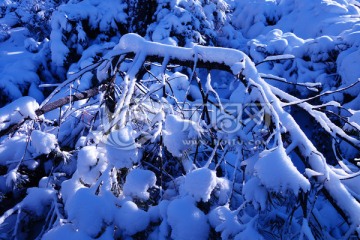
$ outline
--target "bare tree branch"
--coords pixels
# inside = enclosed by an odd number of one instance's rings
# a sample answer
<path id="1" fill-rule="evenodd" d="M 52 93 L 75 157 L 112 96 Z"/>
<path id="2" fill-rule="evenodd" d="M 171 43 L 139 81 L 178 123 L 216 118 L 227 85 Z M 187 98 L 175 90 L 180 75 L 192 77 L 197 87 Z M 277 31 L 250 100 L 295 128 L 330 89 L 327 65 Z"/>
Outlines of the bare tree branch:
<path id="1" fill-rule="evenodd" d="M 35 112 L 37 116 L 40 116 L 46 113 L 63 106 L 71 102 L 77 101 L 89 98 L 96 96 L 99 92 L 99 89 L 103 87 L 106 84 L 104 84 L 99 87 L 97 86 L 85 91 L 79 92 L 69 96 L 62 98 L 50 103 L 45 104 L 44 106 L 36 110 Z M 27 120 L 30 120 L 30 118 L 26 118 L 21 121 L 21 122 L 11 125 L 7 128 L 0 131 L 0 137 L 2 137 L 15 131 L 21 127 Z"/>

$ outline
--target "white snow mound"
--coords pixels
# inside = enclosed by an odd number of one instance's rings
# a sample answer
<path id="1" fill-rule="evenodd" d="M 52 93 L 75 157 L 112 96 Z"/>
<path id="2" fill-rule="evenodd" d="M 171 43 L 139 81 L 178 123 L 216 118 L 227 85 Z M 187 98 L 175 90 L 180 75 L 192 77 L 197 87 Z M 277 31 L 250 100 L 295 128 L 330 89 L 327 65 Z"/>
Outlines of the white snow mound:
<path id="1" fill-rule="evenodd" d="M 194 170 L 186 175 L 185 182 L 185 188 L 186 192 L 193 196 L 196 201 L 198 201 L 202 200 L 206 203 L 210 198 L 212 192 L 216 186 L 217 185 L 217 181 L 215 172 L 206 168 L 200 168 L 195 170 Z"/>
<path id="2" fill-rule="evenodd" d="M 154 173 L 152 171 L 139 169 L 134 169 L 127 175 L 125 185 L 124 183 L 123 192 L 124 190 L 124 195 L 134 197 L 136 197 L 142 200 L 148 200 L 149 198 L 149 194 L 147 191 L 149 188 L 154 186 L 156 182 L 156 177 Z"/>
<path id="3" fill-rule="evenodd" d="M 49 154 L 52 150 L 56 149 L 57 145 L 58 145 L 57 140 L 55 135 L 50 133 L 45 133 L 38 130 L 33 130 L 31 134 L 31 144 L 34 148 L 37 154 Z"/>
<path id="4" fill-rule="evenodd" d="M 203 212 L 196 207 L 193 199 L 189 196 L 183 198 L 174 200 L 169 204 L 167 214 L 168 218 L 168 222 L 172 229 L 171 235 L 172 239 L 179 240 L 197 240 L 208 239 L 210 228 L 207 222 L 207 218 Z"/>
<path id="5" fill-rule="evenodd" d="M 176 157 L 181 157 L 184 151 L 192 145 L 188 145 L 187 142 L 191 143 L 190 140 L 195 139 L 200 136 L 201 130 L 197 123 L 193 121 L 187 120 L 175 115 L 168 115 L 165 121 L 165 125 L 164 144 L 169 152 Z"/>
<path id="6" fill-rule="evenodd" d="M 133 130 L 130 126 L 126 126 L 126 127 L 113 131 L 107 136 L 102 140 L 105 145 L 108 160 L 117 168 L 130 168 L 133 164 L 138 162 L 138 151 L 133 134 Z"/>
<path id="7" fill-rule="evenodd" d="M 264 151 L 259 155 L 259 159 L 254 167 L 255 173 L 260 180 L 263 185 L 267 188 L 277 192 L 291 190 L 297 195 L 300 189 L 306 192 L 310 189 L 310 183 L 296 168 L 282 146 L 278 146 L 278 147 Z"/>
<path id="8" fill-rule="evenodd" d="M 16 100 L 2 108 L 0 108 L 0 130 L 4 129 L 8 127 L 13 124 L 19 123 L 20 122 L 24 119 L 28 117 L 34 120 L 37 116 L 35 112 L 39 107 L 39 105 L 34 98 L 27 96 L 26 97 L 22 97 Z"/>
<path id="9" fill-rule="evenodd" d="M 138 207 L 134 202 L 130 201 L 125 201 L 118 210 L 115 211 L 115 223 L 119 229 L 123 232 L 128 235 L 132 235 L 138 232 L 142 231 L 146 229 L 150 222 L 150 214 L 138 208 Z"/>

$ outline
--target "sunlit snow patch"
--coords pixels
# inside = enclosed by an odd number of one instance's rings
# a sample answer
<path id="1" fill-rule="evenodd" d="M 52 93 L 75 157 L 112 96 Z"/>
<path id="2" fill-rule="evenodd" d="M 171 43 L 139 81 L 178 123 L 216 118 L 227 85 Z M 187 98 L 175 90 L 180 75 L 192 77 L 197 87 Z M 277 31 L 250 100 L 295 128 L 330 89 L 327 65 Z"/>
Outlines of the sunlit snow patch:
<path id="1" fill-rule="evenodd" d="M 195 206 L 195 202 L 190 196 L 183 198 L 174 200 L 169 204 L 167 214 L 168 218 L 168 222 L 172 229 L 171 237 L 174 239 L 208 239 L 209 232 L 210 228 L 207 222 L 207 218 L 203 212 Z"/>
<path id="2" fill-rule="evenodd" d="M 185 182 L 185 190 L 197 201 L 204 200 L 202 201 L 207 202 L 210 198 L 210 196 L 217 184 L 215 172 L 210 170 L 206 168 L 200 168 L 195 170 L 194 170 L 186 175 Z"/>
<path id="3" fill-rule="evenodd" d="M 133 164 L 138 162 L 138 151 L 133 134 L 131 127 L 127 126 L 126 127 L 116 130 L 111 131 L 108 135 L 104 137 L 102 141 L 105 145 L 108 160 L 117 168 L 123 168 L 125 167 L 130 168 Z"/>
<path id="4" fill-rule="evenodd" d="M 291 160 L 282 146 L 278 146 L 278 147 L 264 151 L 259 155 L 259 159 L 254 167 L 256 175 L 260 180 L 263 185 L 267 188 L 277 192 L 280 192 L 288 190 L 292 190 L 297 195 L 300 189 L 306 192 L 310 189 L 310 184 L 308 180 L 301 174 L 299 172 L 293 164 Z"/>
<path id="5" fill-rule="evenodd" d="M 145 200 L 149 199 L 149 194 L 147 191 L 149 188 L 154 186 L 156 182 L 156 177 L 154 173 L 152 171 L 139 169 L 134 169 L 127 175 L 126 180 L 126 181 L 123 188 L 124 194 L 124 195 L 129 196 L 140 198 L 140 199 Z"/>

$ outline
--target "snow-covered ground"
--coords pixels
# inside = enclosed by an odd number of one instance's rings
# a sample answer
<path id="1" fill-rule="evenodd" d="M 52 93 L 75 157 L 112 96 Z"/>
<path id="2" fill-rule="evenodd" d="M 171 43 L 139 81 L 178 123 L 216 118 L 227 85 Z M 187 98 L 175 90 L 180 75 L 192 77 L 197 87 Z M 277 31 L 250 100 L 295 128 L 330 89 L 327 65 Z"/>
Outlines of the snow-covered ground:
<path id="1" fill-rule="evenodd" d="M 360 129 L 360 4 L 354 0 L 110 0 L 106 1 L 96 0 L 0 0 L 0 127 L 0 238 L 11 239 L 295 239 L 357 239 L 360 235 L 360 193 L 359 189 Z M 59 104 L 55 109 L 47 110 L 54 103 Z"/>

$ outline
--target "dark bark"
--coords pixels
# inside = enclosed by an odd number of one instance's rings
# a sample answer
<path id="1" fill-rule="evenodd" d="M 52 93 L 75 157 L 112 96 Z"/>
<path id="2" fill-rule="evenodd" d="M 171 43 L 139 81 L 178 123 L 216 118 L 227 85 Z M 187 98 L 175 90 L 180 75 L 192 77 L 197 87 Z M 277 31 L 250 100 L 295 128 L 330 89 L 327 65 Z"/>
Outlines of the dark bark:
<path id="1" fill-rule="evenodd" d="M 46 113 L 63 106 L 71 102 L 78 101 L 84 99 L 90 98 L 96 96 L 99 92 L 99 88 L 98 86 L 82 92 L 80 92 L 76 93 L 57 100 L 53 102 L 49 103 L 48 103 L 41 108 L 36 110 L 35 112 L 37 116 L 40 116 Z M 2 137 L 15 131 L 25 122 L 31 118 L 24 118 L 21 122 L 14 124 L 11 125 L 5 129 L 1 130 L 0 133 L 0 137 Z"/>

